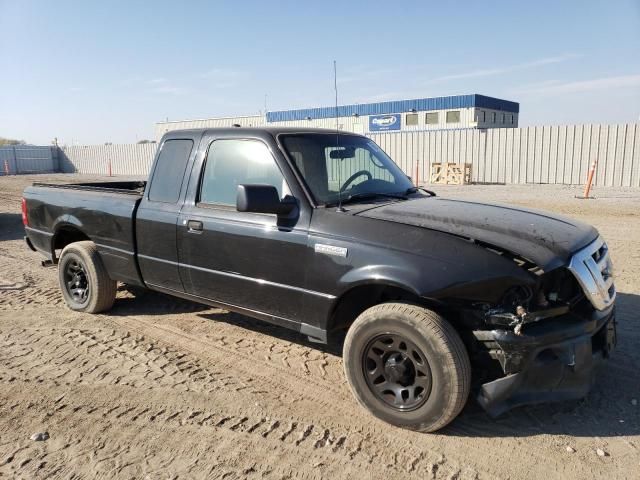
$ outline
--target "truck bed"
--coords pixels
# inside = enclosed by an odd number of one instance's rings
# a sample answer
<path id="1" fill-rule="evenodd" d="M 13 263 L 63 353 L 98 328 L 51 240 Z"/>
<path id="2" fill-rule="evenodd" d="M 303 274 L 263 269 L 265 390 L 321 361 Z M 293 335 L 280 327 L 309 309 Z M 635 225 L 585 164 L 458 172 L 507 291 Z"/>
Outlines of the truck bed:
<path id="1" fill-rule="evenodd" d="M 134 284 L 140 284 L 141 280 L 136 267 L 134 233 L 136 209 L 142 198 L 146 182 L 140 181 L 115 181 L 111 182 L 62 184 L 36 183 L 24 190 L 28 219 L 28 223 L 25 227 L 33 247 L 41 252 L 54 262 L 65 239 L 81 234 L 94 242 L 110 274 L 116 278 Z"/>

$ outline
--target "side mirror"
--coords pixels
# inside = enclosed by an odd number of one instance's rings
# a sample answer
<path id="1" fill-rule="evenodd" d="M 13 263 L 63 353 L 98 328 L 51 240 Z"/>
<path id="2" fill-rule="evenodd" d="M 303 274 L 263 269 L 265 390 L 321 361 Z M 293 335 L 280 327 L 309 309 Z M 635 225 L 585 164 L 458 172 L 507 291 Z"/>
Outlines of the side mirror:
<path id="1" fill-rule="evenodd" d="M 236 203 L 237 211 L 243 212 L 264 213 L 280 215 L 289 215 L 297 207 L 297 203 L 293 197 L 287 197 L 281 201 L 277 190 L 274 186 L 261 184 L 242 184 L 237 186 L 237 196 Z"/>

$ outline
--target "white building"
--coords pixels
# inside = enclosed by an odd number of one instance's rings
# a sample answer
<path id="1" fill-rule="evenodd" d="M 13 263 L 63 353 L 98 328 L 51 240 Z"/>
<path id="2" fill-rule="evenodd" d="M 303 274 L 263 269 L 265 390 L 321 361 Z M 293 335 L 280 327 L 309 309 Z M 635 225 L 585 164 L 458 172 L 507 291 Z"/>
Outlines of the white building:
<path id="1" fill-rule="evenodd" d="M 328 128 L 335 128 L 364 134 L 378 132 L 411 131 L 457 129 L 514 128 L 518 125 L 519 103 L 476 94 L 347 105 L 338 106 L 336 116 L 336 106 L 268 112 L 264 115 L 213 118 L 207 119 L 161 122 L 156 124 L 156 140 L 168 131 L 178 129 L 228 127 L 235 125 L 246 126 L 298 126 Z"/>

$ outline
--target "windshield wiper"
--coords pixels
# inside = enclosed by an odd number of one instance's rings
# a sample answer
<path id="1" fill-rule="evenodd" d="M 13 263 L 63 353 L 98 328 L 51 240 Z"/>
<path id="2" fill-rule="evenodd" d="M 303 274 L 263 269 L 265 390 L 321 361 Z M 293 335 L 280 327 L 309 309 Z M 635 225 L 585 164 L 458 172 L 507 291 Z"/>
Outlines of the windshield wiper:
<path id="1" fill-rule="evenodd" d="M 383 197 L 396 199 L 403 200 L 407 200 L 408 198 L 406 194 L 400 193 L 394 193 L 372 192 L 363 192 L 346 196 L 342 200 L 342 204 L 349 203 L 355 201 L 361 200 L 374 199 L 379 197 Z"/>
<path id="2" fill-rule="evenodd" d="M 363 192 L 350 195 L 342 198 L 341 203 L 343 204 L 355 201 L 373 199 L 383 197 L 404 200 L 408 200 L 408 195 L 421 191 L 425 192 L 431 196 L 436 196 L 435 192 L 419 187 L 411 187 L 402 192 L 392 192 L 388 193 L 380 192 Z M 334 202 L 330 203 L 326 203 L 324 207 L 332 207 L 337 205 L 339 203 Z"/>

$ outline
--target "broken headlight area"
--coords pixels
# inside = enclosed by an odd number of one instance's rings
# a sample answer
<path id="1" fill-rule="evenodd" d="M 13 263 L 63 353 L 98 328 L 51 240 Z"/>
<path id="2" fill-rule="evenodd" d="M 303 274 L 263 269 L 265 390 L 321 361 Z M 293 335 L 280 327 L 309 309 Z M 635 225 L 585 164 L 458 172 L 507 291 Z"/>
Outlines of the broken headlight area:
<path id="1" fill-rule="evenodd" d="M 525 286 L 513 286 L 507 289 L 498 305 L 485 308 L 484 320 L 487 326 L 512 330 L 517 335 L 523 335 L 527 325 L 558 317 L 568 313 L 585 298 L 574 276 L 567 269 L 561 268 L 540 275 L 535 287 Z"/>
<path id="2" fill-rule="evenodd" d="M 473 302 L 463 317 L 469 336 L 465 338 L 474 362 L 474 385 L 479 403 L 492 417 L 517 406 L 543 402 L 584 398 L 590 387 L 599 364 L 609 356 L 616 343 L 616 330 L 615 309 L 612 305 L 604 309 L 596 309 L 569 268 L 562 267 L 546 272 L 534 271 L 535 280 L 529 284 L 513 284 L 505 288 L 496 302 Z"/>

